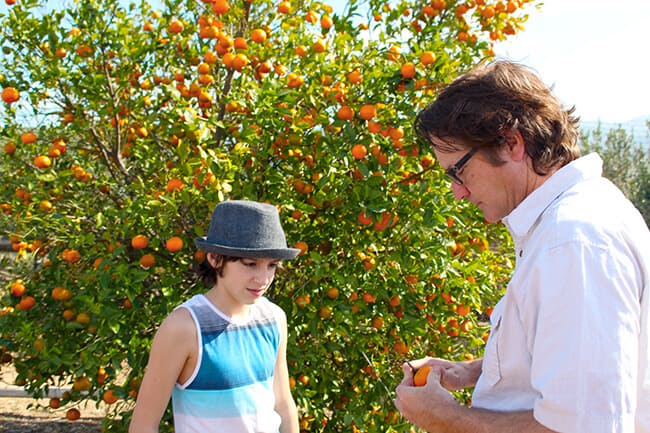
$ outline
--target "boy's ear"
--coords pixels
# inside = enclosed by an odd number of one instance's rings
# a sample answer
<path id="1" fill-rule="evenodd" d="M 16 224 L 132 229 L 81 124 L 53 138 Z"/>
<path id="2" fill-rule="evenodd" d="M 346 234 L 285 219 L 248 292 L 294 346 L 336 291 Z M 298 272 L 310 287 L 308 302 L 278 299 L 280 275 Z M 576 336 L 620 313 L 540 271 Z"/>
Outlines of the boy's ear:
<path id="1" fill-rule="evenodd" d="M 219 260 L 216 254 L 212 253 L 207 253 L 206 258 L 207 259 L 209 264 L 214 268 L 216 268 L 220 265 Z"/>

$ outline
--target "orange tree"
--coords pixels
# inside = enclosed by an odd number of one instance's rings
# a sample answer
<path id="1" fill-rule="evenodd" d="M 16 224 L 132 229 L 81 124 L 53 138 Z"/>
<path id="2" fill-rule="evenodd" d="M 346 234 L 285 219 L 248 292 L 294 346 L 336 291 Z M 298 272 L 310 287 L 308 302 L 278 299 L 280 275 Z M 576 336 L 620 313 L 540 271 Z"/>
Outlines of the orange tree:
<path id="1" fill-rule="evenodd" d="M 60 400 L 51 401 L 52 410 L 69 410 L 85 400 L 106 401 L 111 409 L 104 426 L 106 431 L 124 431 L 147 359 L 149 345 L 157 324 L 180 302 L 203 289 L 193 270 L 204 257 L 193 248 L 192 237 L 204 234 L 214 203 L 230 198 L 262 200 L 279 205 L 289 241 L 304 251 L 281 275 L 269 296 L 286 310 L 290 324 L 289 364 L 304 431 L 407 431 L 410 427 L 396 415 L 391 399 L 404 360 L 428 354 L 466 360 L 479 355 L 488 329 L 485 320 L 509 273 L 508 238 L 500 225 L 486 226 L 477 210 L 454 201 L 428 146 L 415 142 L 411 126 L 415 112 L 434 97 L 438 88 L 491 53 L 491 46 L 522 28 L 527 1 L 450 0 L 349 3 L 340 11 L 318 1 L 222 0 L 143 2 L 84 0 L 55 8 L 40 0 L 20 0 L 5 8 L 0 22 L 2 103 L 0 197 L 0 234 L 9 238 L 18 258 L 3 261 L 0 334 L 3 361 L 14 363 L 18 383 L 35 397 L 43 397 L 51 386 L 71 387 Z"/>

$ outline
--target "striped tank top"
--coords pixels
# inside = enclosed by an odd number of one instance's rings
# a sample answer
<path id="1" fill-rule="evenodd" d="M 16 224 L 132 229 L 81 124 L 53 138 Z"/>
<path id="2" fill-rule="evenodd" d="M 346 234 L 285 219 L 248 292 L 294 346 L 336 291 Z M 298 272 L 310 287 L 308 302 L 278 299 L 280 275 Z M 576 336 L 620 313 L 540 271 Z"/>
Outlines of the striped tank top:
<path id="1" fill-rule="evenodd" d="M 191 377 L 183 384 L 176 383 L 172 395 L 175 433 L 278 433 L 281 419 L 274 407 L 273 377 L 280 339 L 279 319 L 284 317 L 284 312 L 266 298 L 261 298 L 253 304 L 246 319 L 241 322 L 234 322 L 219 310 L 203 295 L 196 295 L 178 307 L 189 311 L 197 327 L 198 341 L 198 356 L 197 365 Z"/>

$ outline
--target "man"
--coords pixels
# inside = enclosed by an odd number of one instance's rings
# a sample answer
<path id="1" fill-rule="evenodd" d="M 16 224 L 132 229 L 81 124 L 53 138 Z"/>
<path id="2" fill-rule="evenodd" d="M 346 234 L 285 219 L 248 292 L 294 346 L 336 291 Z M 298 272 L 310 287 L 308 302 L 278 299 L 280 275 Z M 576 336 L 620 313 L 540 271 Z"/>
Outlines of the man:
<path id="1" fill-rule="evenodd" d="M 602 162 L 597 153 L 579 157 L 577 123 L 572 109 L 564 110 L 560 102 L 535 74 L 522 66 L 499 60 L 463 75 L 442 91 L 437 100 L 419 114 L 415 125 L 419 135 L 432 145 L 437 158 L 451 180 L 454 197 L 467 200 L 479 207 L 489 222 L 503 221 L 514 240 L 516 263 L 510 283 L 491 315 L 491 333 L 482 359 L 466 362 L 452 362 L 429 357 L 404 364 L 404 381 L 397 387 L 395 405 L 408 420 L 430 432 L 515 432 L 650 433 L 650 401 L 649 338 L 650 232 L 638 211 L 611 182 L 602 177 Z M 447 390 L 473 387 L 472 407 L 460 405 Z M 425 365 L 432 366 L 426 386 L 413 387 L 413 371 Z"/>

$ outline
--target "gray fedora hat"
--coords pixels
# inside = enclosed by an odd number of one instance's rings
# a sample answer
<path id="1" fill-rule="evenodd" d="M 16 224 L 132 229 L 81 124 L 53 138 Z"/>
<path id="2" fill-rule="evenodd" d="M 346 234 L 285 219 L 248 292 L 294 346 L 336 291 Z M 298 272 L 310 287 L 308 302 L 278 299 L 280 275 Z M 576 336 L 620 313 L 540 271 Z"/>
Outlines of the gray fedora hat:
<path id="1" fill-rule="evenodd" d="M 293 259 L 301 250 L 287 247 L 285 235 L 280 222 L 279 213 L 275 206 L 269 204 L 244 200 L 229 200 L 217 204 L 214 209 L 207 236 L 195 238 L 194 242 L 197 247 L 204 251 L 235 257 L 282 259 Z"/>

